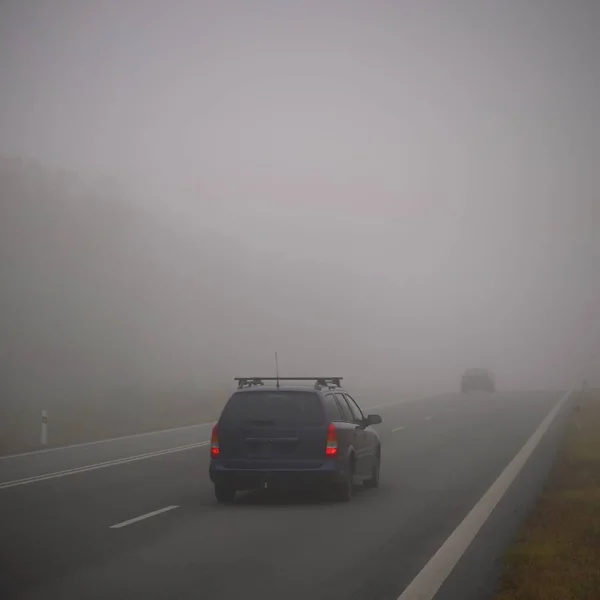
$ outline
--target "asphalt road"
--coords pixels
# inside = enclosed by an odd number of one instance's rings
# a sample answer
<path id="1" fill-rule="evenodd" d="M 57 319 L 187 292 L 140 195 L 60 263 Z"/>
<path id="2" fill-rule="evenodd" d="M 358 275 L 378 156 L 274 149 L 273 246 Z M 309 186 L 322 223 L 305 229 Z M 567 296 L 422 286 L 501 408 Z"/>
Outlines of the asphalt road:
<path id="1" fill-rule="evenodd" d="M 232 506 L 217 506 L 207 474 L 210 424 L 51 451 L 0 459 L 0 596 L 4 599 L 163 599 L 212 598 L 366 600 L 396 600 L 453 533 L 564 395 L 557 392 L 446 395 L 379 408 L 384 421 L 378 428 L 384 441 L 380 489 L 359 491 L 349 504 L 340 504 L 311 496 L 299 497 L 246 494 Z M 559 418 L 526 463 L 535 475 L 523 482 L 520 474 L 435 598 L 482 598 L 490 592 L 507 537 L 535 497 L 559 438 Z"/>

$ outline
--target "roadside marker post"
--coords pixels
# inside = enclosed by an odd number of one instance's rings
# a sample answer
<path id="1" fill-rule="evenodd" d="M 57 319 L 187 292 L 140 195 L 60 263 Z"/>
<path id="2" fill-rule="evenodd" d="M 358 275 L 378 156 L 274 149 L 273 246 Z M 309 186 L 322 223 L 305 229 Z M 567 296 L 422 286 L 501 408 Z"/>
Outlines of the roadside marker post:
<path id="1" fill-rule="evenodd" d="M 41 445 L 47 445 L 48 439 L 48 410 L 42 410 L 41 417 Z"/>

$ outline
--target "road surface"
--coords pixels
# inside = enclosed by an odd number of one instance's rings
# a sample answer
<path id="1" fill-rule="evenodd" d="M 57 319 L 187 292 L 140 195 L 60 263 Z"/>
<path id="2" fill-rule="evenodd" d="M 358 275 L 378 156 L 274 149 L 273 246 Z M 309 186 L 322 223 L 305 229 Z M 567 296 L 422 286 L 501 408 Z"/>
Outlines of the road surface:
<path id="1" fill-rule="evenodd" d="M 264 494 L 246 494 L 232 506 L 217 506 L 207 474 L 210 424 L 0 459 L 0 598 L 33 600 L 160 599 L 209 598 L 219 600 L 240 599 L 389 600 L 433 597 L 422 582 L 440 576 L 439 565 L 432 558 L 443 545 L 444 552 L 455 553 L 450 574 L 435 595 L 436 600 L 484 598 L 492 591 L 501 563 L 501 552 L 537 493 L 552 459 L 568 407 L 560 392 L 441 395 L 378 408 L 384 422 L 378 426 L 384 446 L 380 489 L 360 491 L 348 505 L 311 497 L 274 497 Z M 481 499 L 543 423 L 550 426 L 514 480 L 481 529 L 468 533 L 469 521 L 486 501 Z M 559 405 L 557 418 L 546 418 Z M 466 549 L 456 550 L 466 540 Z"/>

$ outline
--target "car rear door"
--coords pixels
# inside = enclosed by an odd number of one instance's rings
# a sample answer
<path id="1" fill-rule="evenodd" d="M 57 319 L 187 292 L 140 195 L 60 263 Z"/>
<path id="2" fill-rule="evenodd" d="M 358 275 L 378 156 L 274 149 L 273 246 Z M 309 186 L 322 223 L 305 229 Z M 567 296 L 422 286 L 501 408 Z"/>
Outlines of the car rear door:
<path id="1" fill-rule="evenodd" d="M 337 429 L 339 454 L 342 456 L 347 456 L 349 448 L 355 444 L 355 429 L 349 409 L 342 399 L 338 400 L 335 394 L 330 392 L 324 395 L 325 409 L 328 419 Z"/>
<path id="2" fill-rule="evenodd" d="M 364 474 L 366 469 L 365 460 L 365 450 L 366 444 L 364 431 L 362 426 L 361 413 L 354 408 L 344 393 L 338 392 L 336 396 L 351 426 L 352 444 L 355 450 L 356 460 L 356 474 L 360 476 Z"/>

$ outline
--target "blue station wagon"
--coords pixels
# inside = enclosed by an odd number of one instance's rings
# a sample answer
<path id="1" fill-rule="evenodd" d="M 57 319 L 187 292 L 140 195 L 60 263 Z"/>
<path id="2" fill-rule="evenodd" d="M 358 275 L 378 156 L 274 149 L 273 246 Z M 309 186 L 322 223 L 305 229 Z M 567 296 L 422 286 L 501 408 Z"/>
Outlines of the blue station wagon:
<path id="1" fill-rule="evenodd" d="M 341 387 L 341 378 L 236 378 L 238 389 L 230 398 L 212 432 L 210 450 L 209 476 L 214 485 L 217 501 L 224 503 L 233 502 L 238 491 L 266 488 L 304 488 L 308 486 L 329 489 L 341 502 L 350 500 L 356 485 L 378 487 L 381 461 L 381 442 L 372 425 L 382 423 L 379 415 L 365 415 L 351 395 Z M 280 386 L 281 381 L 313 380 L 314 386 Z M 265 385 L 265 380 L 277 380 L 277 387 Z"/>

